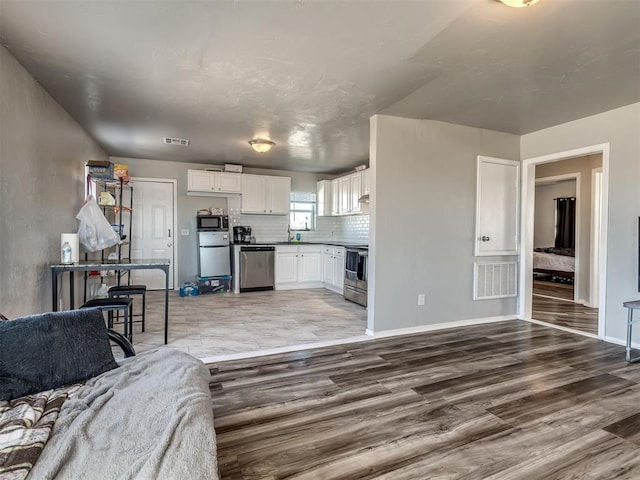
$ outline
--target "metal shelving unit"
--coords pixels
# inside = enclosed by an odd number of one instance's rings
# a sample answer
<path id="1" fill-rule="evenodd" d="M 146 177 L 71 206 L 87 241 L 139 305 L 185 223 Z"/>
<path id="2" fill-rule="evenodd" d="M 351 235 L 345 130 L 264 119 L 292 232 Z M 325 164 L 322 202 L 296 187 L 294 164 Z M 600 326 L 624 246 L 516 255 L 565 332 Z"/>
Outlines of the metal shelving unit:
<path id="1" fill-rule="evenodd" d="M 106 205 L 99 205 L 106 217 L 110 222 L 115 222 L 118 226 L 118 232 L 122 241 L 120 244 L 110 248 L 108 254 L 102 249 L 101 256 L 101 262 L 108 260 L 110 253 L 118 253 L 115 259 L 119 263 L 130 260 L 131 254 L 132 225 L 133 207 L 133 185 L 125 182 L 123 178 L 111 180 L 106 180 L 92 177 L 91 180 L 96 186 L 96 194 L 99 198 L 100 192 L 109 191 L 116 200 L 116 204 L 112 206 Z M 122 271 L 117 270 L 115 274 L 115 285 L 121 286 L 126 278 L 126 284 L 131 285 L 131 270 Z M 89 276 L 88 272 L 84 272 L 84 297 L 83 301 L 87 302 L 87 281 Z M 128 207 L 124 205 L 124 196 L 125 191 L 129 192 Z M 125 226 L 124 220 L 128 220 L 128 225 L 127 234 L 123 237 Z M 104 278 L 108 276 L 103 274 L 104 272 L 100 272 L 101 283 L 104 283 Z M 88 260 L 88 254 L 85 253 L 85 260 Z M 128 214 L 128 219 L 124 215 L 126 210 Z M 122 251 L 126 247 L 126 253 Z"/>

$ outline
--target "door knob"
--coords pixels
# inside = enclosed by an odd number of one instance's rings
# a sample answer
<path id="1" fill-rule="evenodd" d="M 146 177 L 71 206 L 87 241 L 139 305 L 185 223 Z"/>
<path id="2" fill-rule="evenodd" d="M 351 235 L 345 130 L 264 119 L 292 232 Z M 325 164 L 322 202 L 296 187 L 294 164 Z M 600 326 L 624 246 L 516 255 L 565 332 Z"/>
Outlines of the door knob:
<path id="1" fill-rule="evenodd" d="M 490 241 L 490 237 L 488 236 L 482 236 L 481 239 L 481 241 L 486 242 Z"/>
<path id="2" fill-rule="evenodd" d="M 167 247 L 171 247 L 172 246 L 172 242 L 167 242 Z"/>

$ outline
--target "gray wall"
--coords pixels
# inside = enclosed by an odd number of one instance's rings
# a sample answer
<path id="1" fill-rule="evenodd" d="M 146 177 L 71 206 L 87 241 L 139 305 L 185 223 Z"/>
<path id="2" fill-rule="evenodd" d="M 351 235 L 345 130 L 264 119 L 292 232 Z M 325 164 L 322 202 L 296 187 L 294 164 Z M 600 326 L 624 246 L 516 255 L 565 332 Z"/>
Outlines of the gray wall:
<path id="1" fill-rule="evenodd" d="M 372 179 L 370 241 L 370 279 L 374 293 L 370 294 L 369 329 L 375 332 L 468 319 L 516 314 L 516 298 L 473 301 L 473 266 L 477 154 L 509 159 L 519 159 L 519 136 L 426 120 L 416 120 L 376 114 L 371 121 L 371 154 Z M 417 296 L 426 293 L 426 306 L 417 306 Z"/>
<path id="2" fill-rule="evenodd" d="M 580 272 L 577 286 L 578 300 L 596 304 L 596 299 L 591 299 L 590 288 L 591 241 L 592 189 L 592 173 L 593 169 L 602 167 L 602 154 L 595 154 L 539 165 L 535 169 L 537 178 L 549 177 L 567 174 L 580 173 L 580 190 L 579 194 L 580 202 L 579 248 L 577 252 Z"/>
<path id="3" fill-rule="evenodd" d="M 79 125 L 47 94 L 4 47 L 0 47 L 0 287 L 0 310 L 10 317 L 51 310 L 51 282 L 48 264 L 60 262 L 60 233 L 78 231 L 75 216 L 80 208 L 84 197 L 84 163 L 91 159 L 105 160 L 107 156 Z"/>
<path id="4" fill-rule="evenodd" d="M 555 232 L 556 220 L 555 215 L 556 203 L 554 199 L 564 197 L 574 197 L 576 194 L 576 184 L 575 180 L 568 180 L 550 184 L 536 185 L 535 194 L 534 244 L 534 248 L 543 247 L 553 247 L 555 243 Z"/>
<path id="5" fill-rule="evenodd" d="M 226 197 L 187 196 L 187 169 L 203 169 L 211 166 L 211 164 L 191 163 L 117 157 L 112 157 L 111 161 L 115 163 L 124 163 L 129 165 L 129 175 L 135 177 L 176 179 L 178 196 L 178 217 L 175 225 L 177 236 L 177 253 L 178 268 L 176 288 L 185 281 L 193 281 L 198 273 L 198 259 L 196 231 L 196 213 L 199 208 L 215 206 L 222 206 L 228 214 L 228 204 Z M 288 176 L 292 178 L 292 191 L 315 191 L 317 181 L 328 177 L 319 174 L 263 169 L 244 169 L 243 172 L 267 175 Z M 181 236 L 181 229 L 189 229 L 189 236 Z M 281 229 L 283 238 L 286 239 L 286 222 Z M 282 222 L 282 217 L 273 217 L 273 223 Z"/>
<path id="6" fill-rule="evenodd" d="M 621 341 L 625 338 L 626 326 L 626 310 L 621 306 L 624 301 L 640 298 L 638 291 L 638 219 L 640 212 L 640 102 L 600 114 L 588 117 L 529 134 L 521 137 L 521 158 L 526 159 L 604 143 L 610 143 L 608 224 L 602 227 L 607 229 L 607 255 L 605 335 Z M 640 333 L 635 338 L 640 340 Z"/>

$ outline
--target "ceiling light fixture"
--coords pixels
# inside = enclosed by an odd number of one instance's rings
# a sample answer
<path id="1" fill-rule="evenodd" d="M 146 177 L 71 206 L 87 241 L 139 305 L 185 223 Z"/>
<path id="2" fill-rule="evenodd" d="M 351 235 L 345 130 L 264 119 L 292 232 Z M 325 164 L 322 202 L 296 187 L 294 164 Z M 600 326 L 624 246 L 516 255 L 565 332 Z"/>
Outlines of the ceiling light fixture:
<path id="1" fill-rule="evenodd" d="M 252 146 L 253 150 L 259 153 L 265 153 L 271 150 L 272 147 L 275 146 L 275 143 L 269 140 L 261 139 L 254 139 L 247 142 Z"/>
<path id="2" fill-rule="evenodd" d="M 501 2 L 506 5 L 510 7 L 518 8 L 527 7 L 538 2 L 538 0 L 498 0 Z"/>

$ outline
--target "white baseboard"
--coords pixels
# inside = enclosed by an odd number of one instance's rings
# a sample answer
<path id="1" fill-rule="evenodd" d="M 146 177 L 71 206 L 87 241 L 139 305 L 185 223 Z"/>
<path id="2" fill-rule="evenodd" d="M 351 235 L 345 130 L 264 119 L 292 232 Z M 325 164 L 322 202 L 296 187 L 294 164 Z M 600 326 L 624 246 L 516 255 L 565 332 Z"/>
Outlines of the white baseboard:
<path id="1" fill-rule="evenodd" d="M 608 342 L 626 347 L 626 340 L 622 340 L 614 337 L 610 337 L 606 336 L 602 339 Z M 634 349 L 640 349 L 640 344 L 633 342 L 632 341 L 631 346 Z"/>
<path id="2" fill-rule="evenodd" d="M 580 335 L 595 339 L 599 339 L 598 335 L 585 332 L 579 330 L 566 327 L 547 322 L 534 319 L 523 319 L 526 321 L 536 324 L 557 329 L 571 333 Z"/>
<path id="3" fill-rule="evenodd" d="M 275 284 L 275 290 L 286 290 L 303 289 L 324 288 L 324 283 L 320 282 L 303 282 L 305 283 L 299 282 L 301 283 L 295 283 Z"/>
<path id="4" fill-rule="evenodd" d="M 369 329 L 366 330 L 365 334 L 373 337 L 374 338 L 381 338 L 413 334 L 459 327 L 469 326 L 506 321 L 518 319 L 515 314 L 513 315 L 509 315 L 488 317 L 462 320 L 426 325 L 390 330 L 386 330 L 378 332 L 374 332 Z"/>
<path id="5" fill-rule="evenodd" d="M 337 286 L 332 285 L 324 283 L 324 288 L 339 294 L 342 295 L 343 293 L 343 289 Z"/>
<path id="6" fill-rule="evenodd" d="M 363 335 L 362 336 L 352 337 L 342 339 L 316 342 L 275 348 L 248 352 L 244 352 L 229 354 L 224 354 L 213 356 L 198 358 L 204 363 L 215 363 L 225 361 L 243 359 L 275 354 L 288 353 L 303 350 L 360 342 L 373 340 L 370 337 Z"/>

